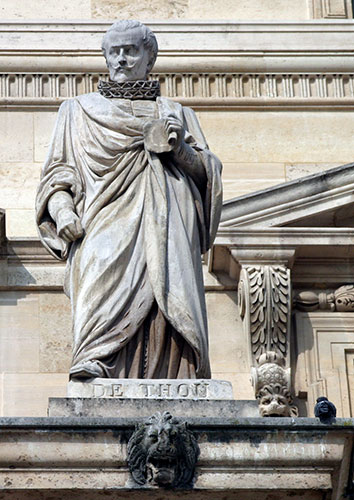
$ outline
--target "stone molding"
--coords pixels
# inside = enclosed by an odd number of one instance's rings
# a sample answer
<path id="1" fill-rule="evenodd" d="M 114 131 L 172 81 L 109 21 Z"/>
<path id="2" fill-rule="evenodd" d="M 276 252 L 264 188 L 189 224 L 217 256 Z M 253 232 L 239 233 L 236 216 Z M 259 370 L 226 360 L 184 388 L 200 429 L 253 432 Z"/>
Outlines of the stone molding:
<path id="1" fill-rule="evenodd" d="M 354 108 L 354 74 L 312 73 L 301 74 L 259 73 L 189 73 L 170 72 L 172 73 L 153 73 L 150 78 L 160 81 L 162 95 L 177 100 L 183 104 L 198 108 L 209 107 L 240 109 L 266 108 L 286 109 L 316 109 L 320 108 L 349 109 Z M 12 108 L 17 107 L 50 107 L 57 108 L 65 99 L 97 90 L 98 80 L 108 80 L 108 75 L 101 73 L 59 73 L 0 73 L 0 107 Z"/>
<path id="2" fill-rule="evenodd" d="M 352 415 L 354 411 L 353 399 L 354 393 L 354 371 L 353 367 L 354 353 L 354 315 L 349 312 L 334 312 L 330 314 L 324 311 L 317 311 L 313 312 L 297 312 L 295 316 L 296 324 L 297 366 L 295 383 L 296 391 L 299 395 L 306 395 L 311 416 L 317 397 L 325 396 L 336 405 L 338 418 L 344 415 Z"/>
<path id="3" fill-rule="evenodd" d="M 220 229 L 242 227 L 262 229 L 277 226 L 292 226 L 293 231 L 299 227 L 298 221 L 303 221 L 302 230 L 306 226 L 309 218 L 317 216 L 318 225 L 313 223 L 306 230 L 324 231 L 330 227 L 330 231 L 337 231 L 346 225 L 339 225 L 338 217 L 333 217 L 328 221 L 328 225 L 323 226 L 323 217 L 328 211 L 351 205 L 353 200 L 354 178 L 354 164 L 350 163 L 285 183 L 260 191 L 229 200 L 224 202 L 220 225 Z"/>
<path id="4" fill-rule="evenodd" d="M 310 22 L 238 22 L 158 22 L 148 23 L 156 34 L 160 45 L 160 50 L 153 77 L 159 79 L 162 87 L 162 94 L 197 108 L 268 109 L 350 109 L 354 108 L 354 81 L 352 55 L 354 40 L 353 21 L 321 21 Z M 105 78 L 105 64 L 99 48 L 102 36 L 109 24 L 95 21 L 73 23 L 0 21 L 0 62 L 2 70 L 0 77 L 0 108 L 56 107 L 67 98 L 95 90 L 98 78 Z"/>
<path id="5" fill-rule="evenodd" d="M 265 500 L 271 495 L 277 500 L 289 496 L 288 492 L 305 500 L 316 500 L 326 497 L 341 499 L 347 485 L 353 440 L 353 419 L 339 419 L 332 425 L 319 424 L 318 419 L 256 419 L 188 418 L 186 422 L 198 441 L 200 455 L 196 469 L 196 479 L 193 490 L 184 493 L 196 498 L 221 499 L 228 495 Z M 75 498 L 80 500 L 98 494 L 104 489 L 104 498 L 111 499 L 118 497 L 137 498 L 145 495 L 152 499 L 161 498 L 161 490 L 148 486 L 142 491 L 132 489 L 127 464 L 127 442 L 137 423 L 143 422 L 148 415 L 139 418 L 34 418 L 1 418 L 2 452 L 0 458 L 0 479 L 3 485 L 2 494 L 19 498 L 38 498 L 44 494 L 65 500 L 73 498 L 73 487 Z M 170 499 L 180 498 L 183 493 L 172 491 L 167 494 Z"/>
<path id="6" fill-rule="evenodd" d="M 315 19 L 319 18 L 326 19 L 344 19 L 351 18 L 353 13 L 352 5 L 351 0 L 310 0 L 310 6 L 313 18 Z"/>

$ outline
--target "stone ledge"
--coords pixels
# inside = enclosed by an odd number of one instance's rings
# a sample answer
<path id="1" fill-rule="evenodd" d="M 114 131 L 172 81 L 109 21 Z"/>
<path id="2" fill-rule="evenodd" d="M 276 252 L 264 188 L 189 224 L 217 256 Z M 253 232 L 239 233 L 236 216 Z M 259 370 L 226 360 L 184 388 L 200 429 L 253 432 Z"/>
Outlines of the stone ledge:
<path id="1" fill-rule="evenodd" d="M 97 398 L 49 398 L 49 402 L 48 413 L 49 417 L 113 417 L 117 416 L 121 418 L 146 418 L 159 411 L 160 412 L 167 410 L 174 416 L 182 418 L 212 418 L 216 415 L 220 418 L 227 418 L 232 419 L 246 417 L 258 417 L 258 405 L 257 401 L 247 400 L 236 401 L 230 400 L 183 400 L 179 399 L 175 400 L 153 399 L 148 400 L 144 399 L 119 399 Z"/>
<path id="2" fill-rule="evenodd" d="M 333 432 L 343 432 L 348 435 L 354 434 L 354 418 L 337 418 L 332 424 L 322 424 L 318 418 L 296 417 L 298 418 L 282 417 L 273 417 L 263 418 L 259 417 L 241 418 L 237 418 L 213 417 L 204 419 L 199 417 L 188 417 L 186 419 L 190 428 L 199 429 L 224 427 L 229 430 L 239 431 L 250 430 L 254 430 L 266 432 L 277 430 L 278 431 L 314 431 L 322 433 Z M 72 417 L 0 417 L 0 434 L 5 430 L 71 430 L 86 429 L 90 428 L 95 429 L 132 428 L 137 423 L 144 421 L 146 417 L 127 418 L 113 417 Z"/>
<path id="3" fill-rule="evenodd" d="M 190 497 L 197 500 L 226 498 L 232 500 L 237 498 L 265 500 L 270 498 L 277 500 L 300 497 L 304 500 L 340 499 L 347 485 L 353 440 L 354 419 L 339 419 L 331 426 L 321 425 L 317 419 L 288 418 L 248 419 L 190 418 L 186 419 L 199 444 L 200 456 L 197 464 L 195 485 L 192 490 L 169 491 L 148 487 L 140 489 L 131 486 L 126 460 L 127 454 L 127 442 L 136 424 L 143 419 L 125 419 L 73 418 L 0 418 L 1 447 L 0 460 L 0 498 L 21 500 L 29 498 L 92 499 L 99 498 L 104 490 L 105 498 L 153 499 Z"/>

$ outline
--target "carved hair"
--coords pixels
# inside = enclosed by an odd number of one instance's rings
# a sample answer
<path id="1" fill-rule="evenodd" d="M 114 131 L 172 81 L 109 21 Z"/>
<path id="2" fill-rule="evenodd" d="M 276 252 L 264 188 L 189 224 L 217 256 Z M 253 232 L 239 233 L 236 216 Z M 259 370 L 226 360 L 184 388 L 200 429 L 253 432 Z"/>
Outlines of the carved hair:
<path id="1" fill-rule="evenodd" d="M 158 45 L 157 40 L 154 34 L 147 26 L 140 22 L 135 20 L 121 20 L 112 24 L 105 34 L 102 40 L 102 45 L 101 45 L 104 56 L 106 57 L 106 52 L 108 35 L 112 32 L 117 32 L 117 36 L 119 36 L 119 33 L 135 29 L 141 29 L 142 39 L 145 47 L 148 51 L 150 55 L 148 68 L 148 72 L 151 70 L 156 60 L 158 51 Z"/>
<path id="2" fill-rule="evenodd" d="M 199 453 L 199 448 L 196 440 L 194 436 L 187 428 L 185 423 L 180 423 L 167 412 L 161 414 L 158 412 L 142 424 L 138 425 L 135 431 L 131 437 L 128 444 L 128 464 L 133 478 L 137 484 L 142 485 L 146 484 L 148 480 L 147 475 L 147 470 L 150 456 L 158 456 L 163 459 L 165 457 L 174 460 L 175 472 L 175 476 L 171 484 L 165 486 L 190 488 L 192 485 L 195 466 Z M 155 439 L 151 441 L 149 436 L 155 432 Z M 164 439 L 160 440 L 160 434 L 164 435 Z"/>

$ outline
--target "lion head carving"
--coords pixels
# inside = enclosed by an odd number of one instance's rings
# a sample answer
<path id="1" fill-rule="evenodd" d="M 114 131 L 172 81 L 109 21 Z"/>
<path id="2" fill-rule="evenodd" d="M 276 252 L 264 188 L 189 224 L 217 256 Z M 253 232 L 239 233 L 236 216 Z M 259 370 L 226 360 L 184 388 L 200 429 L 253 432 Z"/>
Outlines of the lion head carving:
<path id="1" fill-rule="evenodd" d="M 144 424 L 138 425 L 128 443 L 128 464 L 134 481 L 140 485 L 148 484 L 154 486 L 187 488 L 192 486 L 195 466 L 199 453 L 199 448 L 194 436 L 186 427 L 186 423 L 179 423 L 168 411 L 162 414 L 158 412 L 148 419 Z"/>

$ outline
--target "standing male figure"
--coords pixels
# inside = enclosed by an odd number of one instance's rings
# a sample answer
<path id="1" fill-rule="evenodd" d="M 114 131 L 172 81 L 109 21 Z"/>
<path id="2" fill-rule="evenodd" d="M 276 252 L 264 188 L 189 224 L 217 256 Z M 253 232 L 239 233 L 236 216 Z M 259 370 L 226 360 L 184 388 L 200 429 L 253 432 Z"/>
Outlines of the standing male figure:
<path id="1" fill-rule="evenodd" d="M 207 323 L 201 261 L 201 254 L 207 251 L 215 237 L 221 209 L 221 164 L 209 150 L 195 115 L 192 110 L 160 96 L 158 83 L 146 79 L 157 57 L 157 43 L 154 34 L 144 25 L 136 21 L 120 21 L 112 25 L 103 38 L 102 48 L 110 74 L 110 81 L 99 83 L 99 91 L 69 99 L 60 108 L 51 145 L 43 170 L 37 197 L 37 221 L 42 242 L 58 259 L 67 259 L 65 290 L 71 299 L 74 341 L 70 379 L 89 379 L 95 377 L 130 378 L 210 378 L 208 351 Z"/>

